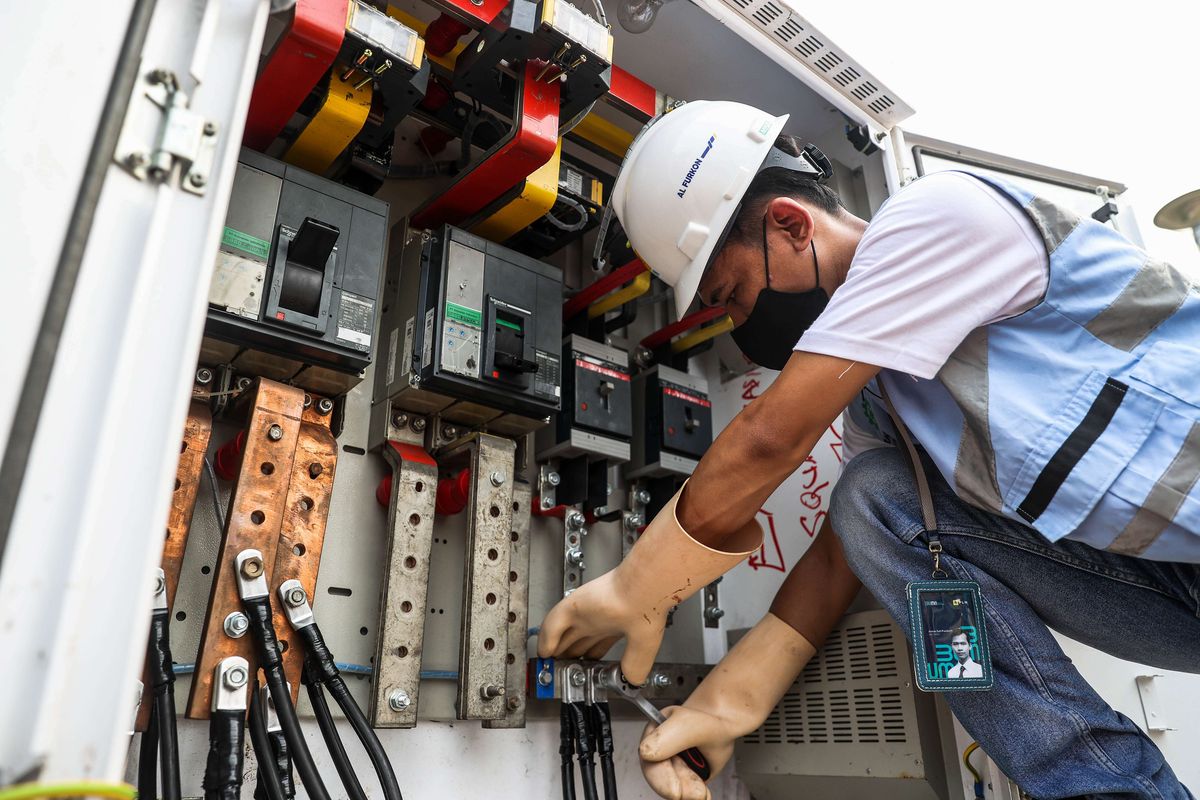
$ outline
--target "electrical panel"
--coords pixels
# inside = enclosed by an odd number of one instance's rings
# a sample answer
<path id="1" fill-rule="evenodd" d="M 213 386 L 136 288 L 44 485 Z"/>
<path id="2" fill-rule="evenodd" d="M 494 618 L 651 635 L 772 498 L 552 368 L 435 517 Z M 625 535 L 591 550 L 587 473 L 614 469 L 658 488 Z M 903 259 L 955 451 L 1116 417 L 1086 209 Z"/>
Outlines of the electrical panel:
<path id="1" fill-rule="evenodd" d="M 338 394 L 356 384 L 372 361 L 386 244 L 388 204 L 244 148 L 239 161 L 208 298 L 209 306 L 201 361 L 231 364 L 240 371 L 292 383 L 319 393 Z"/>
<path id="2" fill-rule="evenodd" d="M 632 384 L 628 355 L 625 351 L 572 334 L 563 341 L 563 408 L 554 425 L 541 430 L 537 433 L 537 456 L 541 459 L 586 455 L 621 462 L 629 459 L 632 432 Z"/>
<path id="3" fill-rule="evenodd" d="M 383 381 L 376 380 L 376 404 L 390 397 L 393 407 L 420 413 L 439 413 L 444 420 L 470 425 L 484 424 L 506 413 L 527 419 L 527 431 L 538 427 L 561 408 L 561 273 L 555 268 L 449 225 L 431 232 L 413 232 L 401 225 L 394 229 L 392 265 L 387 282 L 388 304 L 381 335 L 388 343 L 388 358 Z"/>
<path id="4" fill-rule="evenodd" d="M 634 428 L 637 433 L 633 439 L 632 457 L 624 472 L 628 478 L 650 478 L 674 475 L 689 476 L 713 439 L 712 415 L 706 380 L 663 365 L 657 365 L 634 378 L 633 395 Z"/>

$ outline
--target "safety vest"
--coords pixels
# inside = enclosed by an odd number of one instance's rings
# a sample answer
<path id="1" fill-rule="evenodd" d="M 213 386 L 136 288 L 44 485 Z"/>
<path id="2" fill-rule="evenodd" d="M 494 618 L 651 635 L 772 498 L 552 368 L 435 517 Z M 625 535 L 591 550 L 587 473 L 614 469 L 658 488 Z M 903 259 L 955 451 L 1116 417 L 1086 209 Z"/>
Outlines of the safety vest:
<path id="1" fill-rule="evenodd" d="M 1154 259 L 1111 228 L 1067 210 L 1012 184 L 975 175 L 1021 208 L 1041 234 L 1049 257 L 1048 286 L 1043 300 L 1021 315 L 977 328 L 958 347 L 932 381 L 885 369 L 881 374 L 901 418 L 962 501 L 1029 525 L 1052 542 L 1065 537 L 1118 553 L 1166 561 L 1200 562 L 1200 301 L 1195 286 L 1174 267 Z M 858 422 L 888 429 L 882 406 L 867 393 L 850 409 Z"/>

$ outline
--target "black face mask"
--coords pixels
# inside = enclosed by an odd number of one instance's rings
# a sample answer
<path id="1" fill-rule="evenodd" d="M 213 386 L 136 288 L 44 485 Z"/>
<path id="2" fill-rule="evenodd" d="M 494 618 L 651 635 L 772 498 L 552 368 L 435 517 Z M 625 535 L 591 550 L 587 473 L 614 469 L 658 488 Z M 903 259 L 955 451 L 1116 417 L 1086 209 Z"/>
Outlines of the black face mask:
<path id="1" fill-rule="evenodd" d="M 819 269 L 814 242 L 810 241 L 813 255 L 817 284 L 814 289 L 801 292 L 783 292 L 770 288 L 769 258 L 766 235 L 767 223 L 764 215 L 763 226 L 764 267 L 766 274 L 767 286 L 760 291 L 751 313 L 743 323 L 732 331 L 732 338 L 745 356 L 763 367 L 780 370 L 785 366 L 800 338 L 827 306 L 830 297 L 819 285 Z"/>

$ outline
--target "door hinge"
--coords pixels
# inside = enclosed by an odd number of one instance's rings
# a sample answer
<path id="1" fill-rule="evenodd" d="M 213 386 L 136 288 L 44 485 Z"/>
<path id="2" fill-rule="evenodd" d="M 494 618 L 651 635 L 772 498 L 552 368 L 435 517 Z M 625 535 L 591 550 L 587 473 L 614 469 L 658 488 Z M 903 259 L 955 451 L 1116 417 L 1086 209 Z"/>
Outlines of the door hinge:
<path id="1" fill-rule="evenodd" d="M 181 189 L 202 196 L 208 185 L 219 133 L 218 124 L 189 108 L 190 97 L 181 89 L 177 75 L 170 70 L 154 69 L 142 73 L 135 85 L 120 138 L 113 157 L 116 163 L 139 180 L 157 183 L 167 180 L 177 164 L 181 170 Z"/>

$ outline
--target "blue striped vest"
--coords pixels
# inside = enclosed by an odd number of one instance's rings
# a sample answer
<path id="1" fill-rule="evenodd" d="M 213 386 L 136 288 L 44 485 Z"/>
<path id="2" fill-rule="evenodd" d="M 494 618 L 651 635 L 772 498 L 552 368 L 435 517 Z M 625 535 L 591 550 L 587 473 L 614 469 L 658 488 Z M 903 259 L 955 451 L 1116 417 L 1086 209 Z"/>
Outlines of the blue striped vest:
<path id="1" fill-rule="evenodd" d="M 976 507 L 1028 524 L 1052 542 L 1065 537 L 1102 549 L 1156 560 L 1200 562 L 1200 299 L 1193 285 L 1173 267 L 1150 257 L 1111 228 L 1070 212 L 1011 184 L 978 176 L 1023 210 L 1042 234 L 1049 257 L 1049 284 L 1043 301 L 1021 315 L 975 329 L 960 345 L 932 381 L 886 370 L 881 373 L 899 414 L 960 498 Z M 865 401 L 850 408 L 857 422 L 887 429 L 887 413 L 864 392 Z"/>

